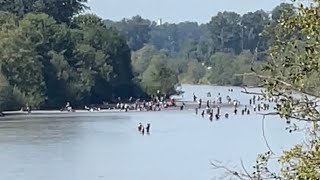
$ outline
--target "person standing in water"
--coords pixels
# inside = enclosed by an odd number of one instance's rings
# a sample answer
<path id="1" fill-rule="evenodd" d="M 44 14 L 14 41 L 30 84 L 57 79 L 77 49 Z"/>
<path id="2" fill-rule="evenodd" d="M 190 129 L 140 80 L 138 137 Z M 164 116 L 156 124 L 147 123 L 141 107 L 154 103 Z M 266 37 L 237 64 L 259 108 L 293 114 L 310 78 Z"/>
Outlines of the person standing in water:
<path id="1" fill-rule="evenodd" d="M 193 101 L 196 102 L 197 100 L 197 98 L 194 92 L 193 95 Z"/>
<path id="2" fill-rule="evenodd" d="M 29 115 L 31 112 L 31 106 L 27 103 L 27 104 L 26 108 Z"/>
<path id="3" fill-rule="evenodd" d="M 234 109 L 234 114 L 237 115 L 237 108 Z"/>
<path id="4" fill-rule="evenodd" d="M 143 128 L 142 123 L 139 123 L 138 127 L 138 131 L 141 132 L 142 130 L 142 126 Z"/>
<path id="5" fill-rule="evenodd" d="M 150 128 L 151 126 L 149 122 L 146 127 L 146 130 L 147 134 L 150 134 Z"/>
<path id="6" fill-rule="evenodd" d="M 226 120 L 227 118 L 228 120 L 229 115 L 227 112 L 225 115 Z"/>
<path id="7" fill-rule="evenodd" d="M 199 107 L 199 109 L 201 109 L 202 101 L 202 99 L 200 98 L 198 103 Z"/>
<path id="8" fill-rule="evenodd" d="M 206 110 L 203 110 L 201 114 L 204 119 L 205 111 Z"/>
<path id="9" fill-rule="evenodd" d="M 209 120 L 212 121 L 213 119 L 213 113 L 211 111 L 209 115 Z"/>

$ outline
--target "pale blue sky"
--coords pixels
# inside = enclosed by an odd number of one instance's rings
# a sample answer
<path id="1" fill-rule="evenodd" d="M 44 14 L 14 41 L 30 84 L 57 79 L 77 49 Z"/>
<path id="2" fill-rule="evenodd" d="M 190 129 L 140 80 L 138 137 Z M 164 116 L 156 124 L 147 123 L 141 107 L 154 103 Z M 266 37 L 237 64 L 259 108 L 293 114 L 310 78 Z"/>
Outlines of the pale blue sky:
<path id="1" fill-rule="evenodd" d="M 90 0 L 89 4 L 92 12 L 96 14 L 105 19 L 119 20 L 125 17 L 131 17 L 138 14 L 146 18 L 153 20 L 157 20 L 161 18 L 166 22 L 196 21 L 201 23 L 205 23 L 209 21 L 217 12 L 226 10 L 231 11 L 237 12 L 241 14 L 250 11 L 254 11 L 260 9 L 271 10 L 282 2 L 285 2 L 285 0 Z"/>

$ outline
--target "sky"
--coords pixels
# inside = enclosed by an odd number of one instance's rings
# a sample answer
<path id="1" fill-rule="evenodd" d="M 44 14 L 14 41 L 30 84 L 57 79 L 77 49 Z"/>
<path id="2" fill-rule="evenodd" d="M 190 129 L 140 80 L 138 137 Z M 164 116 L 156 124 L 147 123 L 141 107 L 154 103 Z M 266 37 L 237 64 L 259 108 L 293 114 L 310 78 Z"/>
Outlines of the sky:
<path id="1" fill-rule="evenodd" d="M 234 11 L 240 14 L 261 9 L 268 11 L 272 10 L 276 6 L 283 2 L 288 2 L 284 0 L 217 0 L 90 0 L 89 5 L 91 8 L 91 12 L 96 14 L 104 19 L 109 19 L 117 21 L 125 18 L 129 18 L 136 15 L 139 15 L 145 18 L 156 21 L 161 18 L 163 22 L 176 23 L 186 21 L 192 21 L 202 23 L 206 23 L 210 21 L 211 17 L 215 15 L 220 11 Z"/>

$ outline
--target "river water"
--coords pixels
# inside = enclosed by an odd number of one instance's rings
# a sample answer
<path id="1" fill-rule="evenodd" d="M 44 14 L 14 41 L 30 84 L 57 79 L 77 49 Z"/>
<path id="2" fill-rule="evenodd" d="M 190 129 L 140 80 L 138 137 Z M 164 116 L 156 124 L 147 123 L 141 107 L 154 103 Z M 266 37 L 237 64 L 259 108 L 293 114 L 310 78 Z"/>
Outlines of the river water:
<path id="1" fill-rule="evenodd" d="M 5 118 L 0 122 L 0 172 L 2 180 L 150 180 L 209 180 L 221 177 L 221 172 L 213 170 L 210 164 L 210 160 L 217 160 L 225 162 L 231 166 L 239 164 L 241 158 L 250 171 L 257 154 L 268 150 L 263 140 L 261 124 L 262 117 L 256 114 L 246 115 L 231 115 L 228 120 L 223 118 L 218 121 L 211 122 L 207 119 L 195 114 L 194 110 L 186 110 L 184 111 L 143 112 L 113 113 L 82 113 L 80 117 L 75 114 L 46 116 L 42 115 L 20 116 Z M 266 117 L 265 133 L 270 145 L 275 152 L 279 153 L 293 144 L 301 141 L 300 135 L 290 134 L 285 131 L 285 122 L 274 117 Z M 192 100 L 192 93 L 205 98 L 207 91 L 211 92 L 213 98 L 220 92 L 222 96 L 229 95 L 240 100 L 242 104 L 248 103 L 249 95 L 240 94 L 240 88 L 233 88 L 234 92 L 227 92 L 228 87 L 197 86 L 186 85 L 182 86 L 186 92 L 183 98 L 187 100 Z M 138 122 L 151 123 L 151 134 L 143 136 L 136 131 Z M 232 112 L 232 109 L 221 109 L 222 112 Z"/>

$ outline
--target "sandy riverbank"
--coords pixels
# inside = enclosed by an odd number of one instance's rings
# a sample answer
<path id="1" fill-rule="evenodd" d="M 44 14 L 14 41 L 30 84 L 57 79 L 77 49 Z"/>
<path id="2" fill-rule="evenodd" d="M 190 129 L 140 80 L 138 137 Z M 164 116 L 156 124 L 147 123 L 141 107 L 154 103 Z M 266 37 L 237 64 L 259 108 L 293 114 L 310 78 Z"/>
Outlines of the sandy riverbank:
<path id="1" fill-rule="evenodd" d="M 28 113 L 27 111 L 5 111 L 1 113 L 5 116 L 21 115 L 53 115 L 66 114 L 70 114 L 99 113 L 122 113 L 126 112 L 124 110 L 114 109 L 102 109 L 99 111 L 91 111 L 80 109 L 75 109 L 75 111 L 73 112 L 64 111 L 56 110 L 34 110 L 29 114 Z M 184 102 L 185 103 L 184 110 L 195 110 L 198 106 L 199 105 L 195 102 Z M 177 106 L 173 107 L 170 107 L 161 109 L 161 111 L 180 111 L 180 106 L 181 106 L 183 102 L 178 102 L 177 101 Z M 224 103 L 219 105 L 221 109 L 222 108 L 230 108 L 234 106 L 232 104 Z M 153 112 L 151 111 L 145 111 L 129 110 L 128 113 L 131 112 Z M 205 104 L 203 104 L 202 107 L 203 110 L 205 108 Z"/>

